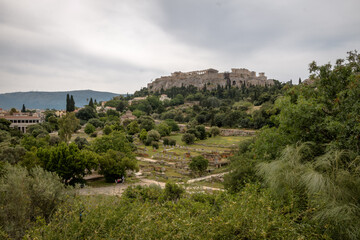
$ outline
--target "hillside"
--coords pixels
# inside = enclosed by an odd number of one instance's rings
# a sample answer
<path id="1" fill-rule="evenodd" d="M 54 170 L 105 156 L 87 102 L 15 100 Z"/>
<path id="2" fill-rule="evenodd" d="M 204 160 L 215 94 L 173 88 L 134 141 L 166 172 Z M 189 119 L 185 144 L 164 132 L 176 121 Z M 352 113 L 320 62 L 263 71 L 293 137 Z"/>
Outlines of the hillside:
<path id="1" fill-rule="evenodd" d="M 93 100 L 102 101 L 106 101 L 111 99 L 115 96 L 121 95 L 116 93 L 104 92 L 88 90 L 76 90 L 78 91 L 50 92 L 40 92 L 36 91 L 28 92 L 19 92 L 0 94 L 0 108 L 6 109 L 15 108 L 20 109 L 24 103 L 27 109 L 65 109 L 66 101 L 66 94 L 73 95 L 75 102 L 76 107 L 81 107 L 87 104 L 91 96 Z"/>

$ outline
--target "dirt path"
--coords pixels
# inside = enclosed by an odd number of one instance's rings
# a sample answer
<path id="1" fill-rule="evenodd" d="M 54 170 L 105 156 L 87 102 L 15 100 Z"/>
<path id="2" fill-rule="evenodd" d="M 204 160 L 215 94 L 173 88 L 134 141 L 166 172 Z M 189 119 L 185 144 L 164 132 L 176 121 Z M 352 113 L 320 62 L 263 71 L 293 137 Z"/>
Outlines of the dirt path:
<path id="1" fill-rule="evenodd" d="M 147 186 L 152 184 L 161 185 L 159 186 L 163 188 L 165 187 L 165 183 L 156 181 L 154 180 L 146 179 L 142 179 L 139 181 L 141 182 L 128 184 L 129 183 L 119 184 L 114 184 L 113 186 L 99 187 L 87 187 L 79 189 L 78 192 L 81 195 L 99 195 L 103 194 L 104 195 L 122 195 L 123 192 L 130 186 L 138 186 L 136 185 Z"/>
<path id="2" fill-rule="evenodd" d="M 225 172 L 223 173 L 215 174 L 206 176 L 193 179 L 187 181 L 187 183 L 192 183 L 196 182 L 201 181 L 212 178 L 213 177 L 221 177 L 230 172 Z"/>
<path id="3" fill-rule="evenodd" d="M 165 183 L 149 179 L 144 178 L 140 178 L 140 182 L 128 184 L 129 183 L 119 184 L 114 184 L 113 186 L 99 187 L 87 187 L 79 189 L 78 192 L 81 195 L 122 195 L 123 192 L 130 186 L 138 186 L 136 185 L 144 186 L 148 186 L 152 184 L 158 185 L 162 188 L 165 188 Z M 213 191 L 224 191 L 223 189 L 204 186 L 193 186 L 185 188 L 191 192 L 196 191 L 204 191 L 208 190 Z M 221 176 L 227 173 L 221 173 L 219 174 L 215 174 L 204 177 L 193 179 L 188 181 L 187 183 L 192 183 L 198 181 L 204 180 L 214 176 Z"/>

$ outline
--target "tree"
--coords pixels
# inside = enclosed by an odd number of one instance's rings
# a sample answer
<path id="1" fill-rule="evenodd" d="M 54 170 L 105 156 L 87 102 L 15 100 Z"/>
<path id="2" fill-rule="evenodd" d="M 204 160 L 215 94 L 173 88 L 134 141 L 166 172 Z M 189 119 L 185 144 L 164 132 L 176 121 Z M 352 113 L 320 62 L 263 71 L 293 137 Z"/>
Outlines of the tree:
<path id="1" fill-rule="evenodd" d="M 94 127 L 99 128 L 103 128 L 104 126 L 104 122 L 100 120 L 97 118 L 93 118 L 89 120 L 88 123 L 92 124 Z"/>
<path id="2" fill-rule="evenodd" d="M 93 101 L 93 100 L 91 97 L 88 105 L 89 105 L 89 107 L 95 108 Z"/>
<path id="3" fill-rule="evenodd" d="M 175 132 L 180 130 L 178 124 L 172 119 L 166 119 L 165 121 L 167 125 L 171 127 L 171 131 Z"/>
<path id="4" fill-rule="evenodd" d="M 152 130 L 147 133 L 147 138 L 145 144 L 148 145 L 152 144 L 152 142 L 157 142 L 159 141 L 161 136 L 158 131 L 154 130 Z"/>
<path id="5" fill-rule="evenodd" d="M 70 112 L 71 105 L 70 107 L 71 104 L 70 102 L 70 98 L 69 94 L 67 94 L 66 99 L 66 112 Z"/>
<path id="6" fill-rule="evenodd" d="M 195 135 L 190 133 L 186 133 L 182 136 L 181 140 L 187 144 L 190 145 L 188 144 L 193 144 L 195 141 Z"/>
<path id="7" fill-rule="evenodd" d="M 111 127 L 108 125 L 106 125 L 103 130 L 103 132 L 105 135 L 109 135 L 112 131 Z"/>
<path id="8" fill-rule="evenodd" d="M 128 125 L 127 126 L 128 134 L 133 135 L 137 133 L 139 133 L 140 130 L 139 125 L 137 121 L 133 121 Z"/>
<path id="9" fill-rule="evenodd" d="M 116 110 L 120 112 L 123 112 L 127 107 L 127 102 L 125 101 L 119 101 L 118 105 L 116 106 Z"/>
<path id="10" fill-rule="evenodd" d="M 26 109 L 24 104 L 23 104 L 21 112 L 23 113 L 26 112 Z"/>
<path id="11" fill-rule="evenodd" d="M 211 136 L 214 137 L 220 134 L 220 129 L 217 127 L 211 127 L 210 132 Z"/>
<path id="12" fill-rule="evenodd" d="M 92 152 L 87 150 L 80 150 L 76 144 L 74 143 L 67 145 L 65 143 L 61 143 L 57 146 L 55 146 L 48 148 L 40 148 L 37 152 L 37 157 L 40 159 L 41 165 L 44 169 L 48 171 L 55 172 L 63 179 L 64 183 L 73 185 L 74 184 L 83 181 L 83 177 L 87 174 L 92 172 L 90 171 L 97 168 L 98 160 L 98 156 Z"/>
<path id="13" fill-rule="evenodd" d="M 61 204 L 63 202 L 69 197 L 69 192 L 60 181 L 59 177 L 55 174 L 45 171 L 41 167 L 36 167 L 28 171 L 24 168 L 19 166 L 12 166 L 6 163 L 5 167 L 4 176 L 0 178 L 0 186 L 1 192 L 7 194 L 1 194 L 0 201 L 0 226 L 2 226 L 0 232 L 5 232 L 14 239 L 21 239 L 27 229 L 31 227 L 38 220 L 43 218 L 47 223 L 51 216 Z"/>
<path id="14" fill-rule="evenodd" d="M 142 129 L 140 133 L 139 138 L 144 144 L 147 138 L 147 131 L 144 129 Z"/>
<path id="15" fill-rule="evenodd" d="M 149 116 L 144 116 L 140 117 L 138 121 L 140 125 L 141 130 L 142 129 L 146 129 L 144 130 L 149 131 L 153 129 L 154 129 L 155 125 L 155 121 Z"/>
<path id="16" fill-rule="evenodd" d="M 157 131 L 160 133 L 161 137 L 168 136 L 171 134 L 171 127 L 168 126 L 167 123 L 163 122 L 161 123 L 160 124 L 156 126 Z"/>
<path id="17" fill-rule="evenodd" d="M 95 109 L 89 106 L 87 106 L 81 109 L 76 113 L 76 117 L 87 122 L 89 120 L 93 118 L 96 118 L 97 116 Z"/>
<path id="18" fill-rule="evenodd" d="M 69 142 L 73 133 L 75 132 L 78 127 L 79 123 L 79 120 L 76 118 L 74 113 L 67 113 L 66 115 L 59 119 L 58 123 L 59 125 L 59 131 L 58 133 L 61 139 L 66 142 Z"/>
<path id="19" fill-rule="evenodd" d="M 112 133 L 108 135 L 104 135 L 101 137 L 96 138 L 92 143 L 92 148 L 94 152 L 99 153 L 105 153 L 110 149 L 117 151 L 122 152 L 128 155 L 132 155 L 133 149 L 132 145 L 130 143 L 123 132 L 113 131 Z"/>
<path id="20" fill-rule="evenodd" d="M 200 175 L 205 172 L 208 166 L 208 160 L 203 157 L 204 156 L 198 155 L 200 156 L 193 157 L 189 164 L 189 168 L 194 172 L 200 174 Z"/>
<path id="21" fill-rule="evenodd" d="M 107 182 L 114 182 L 115 179 L 118 179 L 124 176 L 125 178 L 126 174 L 126 170 L 138 170 L 137 162 L 134 156 L 125 154 L 125 153 L 109 149 L 100 159 L 99 164 L 100 162 L 100 168 L 99 173 L 104 175 L 105 178 Z"/>
<path id="22" fill-rule="evenodd" d="M 76 111 L 75 110 L 75 102 L 72 94 L 70 98 L 70 103 L 69 108 L 70 112 Z"/>

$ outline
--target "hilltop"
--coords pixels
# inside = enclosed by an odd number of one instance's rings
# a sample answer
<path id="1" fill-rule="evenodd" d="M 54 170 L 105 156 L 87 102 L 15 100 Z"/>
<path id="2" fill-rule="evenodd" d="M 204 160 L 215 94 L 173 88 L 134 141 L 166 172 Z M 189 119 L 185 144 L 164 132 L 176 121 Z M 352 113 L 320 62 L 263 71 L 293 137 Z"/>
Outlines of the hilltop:
<path id="1" fill-rule="evenodd" d="M 173 87 L 187 87 L 191 85 L 196 87 L 197 89 L 201 89 L 205 88 L 209 90 L 216 89 L 218 86 L 223 87 L 237 87 L 241 88 L 243 86 L 247 87 L 252 86 L 270 86 L 274 85 L 274 79 L 267 79 L 264 72 L 260 72 L 258 76 L 256 76 L 256 72 L 247 69 L 241 68 L 232 68 L 230 72 L 222 72 L 222 73 L 215 69 L 210 68 L 205 70 L 188 72 L 175 72 L 170 75 L 172 76 L 163 76 L 157 79 L 153 82 L 148 84 L 149 91 L 155 92 L 169 89 Z"/>
<path id="2" fill-rule="evenodd" d="M 0 108 L 7 109 L 13 108 L 21 109 L 23 103 L 27 108 L 32 109 L 65 109 L 66 99 L 66 94 L 73 95 L 76 107 L 81 107 L 88 104 L 90 98 L 96 99 L 98 101 L 107 101 L 120 94 L 116 93 L 95 91 L 91 90 L 77 90 L 75 91 L 70 91 L 48 92 L 35 91 L 27 92 L 19 92 L 0 94 Z"/>

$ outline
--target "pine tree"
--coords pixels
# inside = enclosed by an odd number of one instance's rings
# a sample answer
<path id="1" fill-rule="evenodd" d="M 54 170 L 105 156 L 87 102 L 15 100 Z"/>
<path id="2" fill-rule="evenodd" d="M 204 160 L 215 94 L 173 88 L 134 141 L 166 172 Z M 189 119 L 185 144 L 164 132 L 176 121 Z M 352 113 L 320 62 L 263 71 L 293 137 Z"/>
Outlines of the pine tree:
<path id="1" fill-rule="evenodd" d="M 22 113 L 26 112 L 26 109 L 24 104 L 23 104 L 21 112 L 24 112 Z"/>

